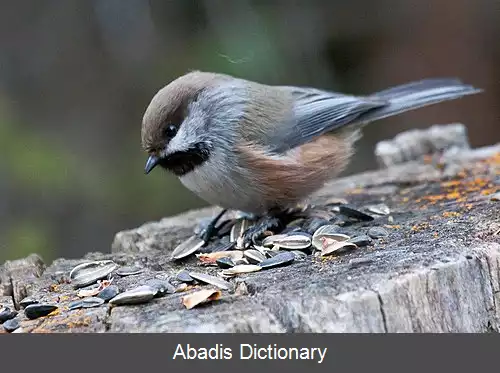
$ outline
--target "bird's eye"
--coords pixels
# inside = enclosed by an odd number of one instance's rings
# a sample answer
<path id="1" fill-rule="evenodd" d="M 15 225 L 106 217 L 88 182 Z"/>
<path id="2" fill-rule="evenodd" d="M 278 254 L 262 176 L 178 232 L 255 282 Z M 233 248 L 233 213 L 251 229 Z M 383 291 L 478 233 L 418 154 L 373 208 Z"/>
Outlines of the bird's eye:
<path id="1" fill-rule="evenodd" d="M 176 135 L 177 131 L 177 127 L 176 126 L 172 124 L 168 124 L 164 129 L 164 136 L 168 138 L 172 138 Z"/>

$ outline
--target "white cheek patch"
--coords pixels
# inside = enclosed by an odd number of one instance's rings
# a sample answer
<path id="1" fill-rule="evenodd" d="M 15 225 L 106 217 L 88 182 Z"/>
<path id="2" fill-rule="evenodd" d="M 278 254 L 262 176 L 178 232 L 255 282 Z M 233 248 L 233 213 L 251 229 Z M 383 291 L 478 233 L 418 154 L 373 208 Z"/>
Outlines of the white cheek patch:
<path id="1" fill-rule="evenodd" d="M 167 156 L 168 155 L 176 152 L 182 150 L 176 140 L 178 138 L 177 135 L 168 143 L 168 144 L 164 151 L 162 152 L 164 153 L 163 156 Z"/>
<path id="2" fill-rule="evenodd" d="M 184 128 L 185 128 L 184 123 L 179 129 L 178 133 L 171 139 L 167 146 L 165 150 L 165 154 L 163 155 L 168 155 L 177 152 L 187 150 L 188 147 L 190 143 L 187 135 Z"/>

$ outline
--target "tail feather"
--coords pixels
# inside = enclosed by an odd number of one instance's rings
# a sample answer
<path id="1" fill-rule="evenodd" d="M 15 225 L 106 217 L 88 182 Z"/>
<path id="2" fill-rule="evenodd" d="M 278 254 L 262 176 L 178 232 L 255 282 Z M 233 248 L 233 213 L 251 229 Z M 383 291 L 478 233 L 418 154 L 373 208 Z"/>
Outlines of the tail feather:
<path id="1" fill-rule="evenodd" d="M 381 91 L 377 92 L 372 95 L 373 97 L 382 98 L 394 98 L 399 95 L 403 95 L 409 92 L 446 86 L 463 86 L 463 82 L 456 78 L 432 78 L 430 79 L 424 79 L 403 84 L 385 89 Z"/>
<path id="2" fill-rule="evenodd" d="M 465 96 L 482 92 L 482 90 L 469 85 L 463 84 L 459 79 L 428 79 L 420 81 L 414 82 L 387 89 L 368 96 L 373 99 L 379 99 L 388 101 L 388 105 L 368 111 L 360 116 L 357 121 L 365 122 L 369 122 L 398 114 L 407 111 L 434 104 L 441 102 L 456 99 Z"/>

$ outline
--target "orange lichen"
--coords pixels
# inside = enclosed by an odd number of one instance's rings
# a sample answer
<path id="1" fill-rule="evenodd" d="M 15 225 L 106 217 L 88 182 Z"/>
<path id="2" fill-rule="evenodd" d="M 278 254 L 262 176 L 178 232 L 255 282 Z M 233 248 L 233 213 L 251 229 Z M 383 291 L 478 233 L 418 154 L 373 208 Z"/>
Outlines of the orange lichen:
<path id="1" fill-rule="evenodd" d="M 459 203 L 463 203 L 467 201 L 471 194 L 479 194 L 483 196 L 487 196 L 500 191 L 500 186 L 494 184 L 490 178 L 482 176 L 477 176 L 469 180 L 462 179 L 466 176 L 465 170 L 459 176 L 464 177 L 461 179 L 455 180 L 445 181 L 440 184 L 443 193 L 441 193 L 425 196 L 416 199 L 416 203 L 426 202 L 424 205 L 419 207 L 421 210 L 425 210 L 430 206 L 438 204 L 444 207 L 448 201 L 452 201 Z"/>
<path id="2" fill-rule="evenodd" d="M 453 191 L 453 192 L 446 194 L 445 197 L 448 200 L 453 200 L 458 199 L 462 196 L 461 195 L 458 191 Z"/>
<path id="3" fill-rule="evenodd" d="M 461 214 L 457 212 L 453 211 L 446 211 L 442 213 L 442 216 L 446 218 L 450 218 L 457 217 L 461 216 Z"/>
<path id="4" fill-rule="evenodd" d="M 85 327 L 90 325 L 91 323 L 91 318 L 89 317 L 83 318 L 85 319 L 75 321 L 71 321 L 66 324 L 68 327 L 69 328 L 73 328 L 85 326 Z"/>
<path id="5" fill-rule="evenodd" d="M 85 327 L 91 325 L 92 318 L 88 316 L 81 318 L 82 314 L 78 312 L 76 316 L 64 317 L 63 318 L 59 317 L 51 319 L 46 319 L 43 323 L 36 327 L 31 330 L 32 333 L 51 333 L 55 330 L 65 327 L 70 329 L 80 327 Z"/>
<path id="6" fill-rule="evenodd" d="M 428 229 L 430 226 L 431 225 L 427 222 L 423 222 L 418 224 L 417 224 L 411 227 L 411 231 L 415 232 L 419 232 L 423 230 Z"/>
<path id="7" fill-rule="evenodd" d="M 441 183 L 441 186 L 444 188 L 448 188 L 456 186 L 460 186 L 463 182 L 462 180 L 452 180 L 454 181 L 449 181 Z"/>
<path id="8" fill-rule="evenodd" d="M 47 315 L 47 317 L 59 315 L 61 311 L 60 310 L 58 307 L 57 309 Z"/>
<path id="9" fill-rule="evenodd" d="M 495 194 L 498 190 L 498 188 L 494 187 L 493 188 L 482 190 L 480 194 L 484 196 L 489 196 L 487 195 Z"/>

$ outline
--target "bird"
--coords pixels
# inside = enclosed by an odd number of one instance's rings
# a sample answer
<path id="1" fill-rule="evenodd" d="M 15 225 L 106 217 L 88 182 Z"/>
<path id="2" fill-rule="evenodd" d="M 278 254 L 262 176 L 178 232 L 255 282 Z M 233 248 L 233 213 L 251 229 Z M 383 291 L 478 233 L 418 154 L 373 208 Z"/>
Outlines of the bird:
<path id="1" fill-rule="evenodd" d="M 425 106 L 478 93 L 483 91 L 456 78 L 428 78 L 392 87 L 367 95 L 352 95 L 308 87 L 263 84 L 225 74 L 200 71 L 190 71 L 167 84 L 154 95 L 144 113 L 141 130 L 141 146 L 148 156 L 145 167 L 146 175 L 158 166 L 177 176 L 185 187 L 207 202 L 223 208 L 209 226 L 213 230 L 217 220 L 228 210 L 236 210 L 255 217 L 268 217 L 269 225 L 276 224 L 276 214 L 299 204 L 345 170 L 356 151 L 355 144 L 362 136 L 362 128 L 372 122 Z M 206 231 L 204 239 L 209 241 L 211 232 Z M 249 232 L 254 238 L 257 231 Z"/>

